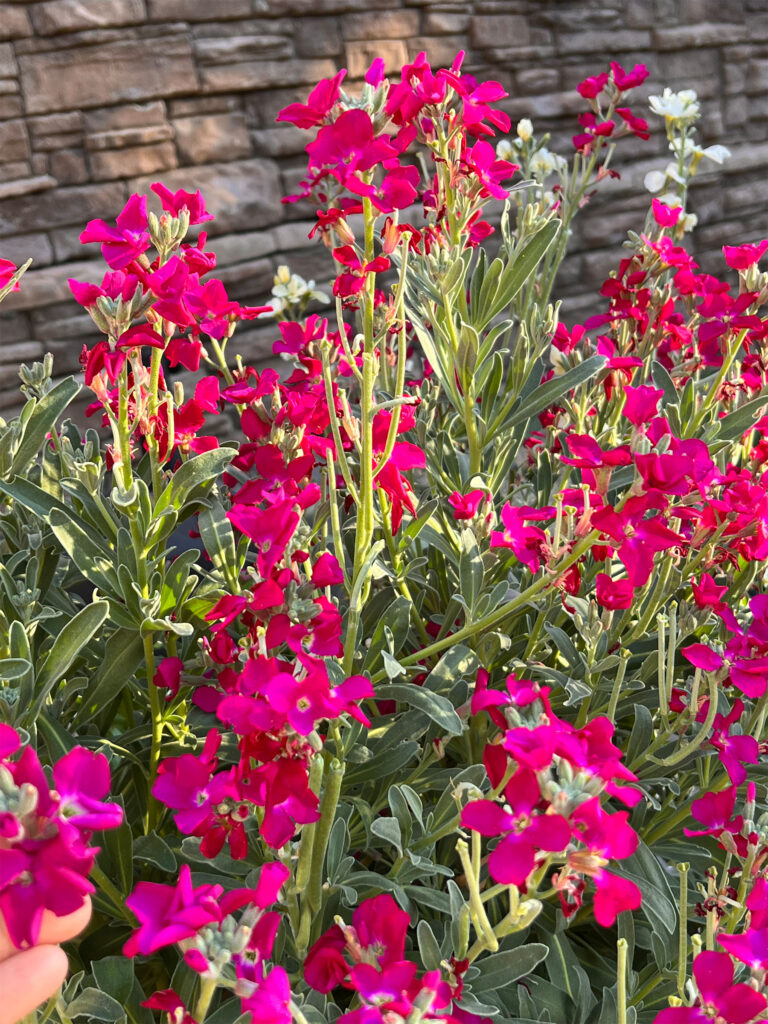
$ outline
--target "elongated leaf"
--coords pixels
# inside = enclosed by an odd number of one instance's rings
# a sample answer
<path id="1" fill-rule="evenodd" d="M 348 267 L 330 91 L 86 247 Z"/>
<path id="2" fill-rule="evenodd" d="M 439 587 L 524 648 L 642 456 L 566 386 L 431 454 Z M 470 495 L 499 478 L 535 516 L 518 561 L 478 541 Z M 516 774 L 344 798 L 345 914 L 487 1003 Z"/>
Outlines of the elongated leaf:
<path id="1" fill-rule="evenodd" d="M 32 670 L 33 666 L 31 662 L 22 658 L 7 658 L 0 661 L 0 680 L 11 682 L 21 678 L 28 672 Z"/>
<path id="2" fill-rule="evenodd" d="M 461 735 L 463 728 L 461 720 L 448 699 L 440 695 L 413 684 L 401 683 L 391 683 L 385 686 L 380 687 L 376 694 L 377 698 L 394 700 L 405 703 L 423 712 L 442 729 L 453 735 Z"/>
<path id="3" fill-rule="evenodd" d="M 604 356 L 594 355 L 559 376 L 554 377 L 539 386 L 513 410 L 507 422 L 509 427 L 526 421 L 537 415 L 575 388 L 583 384 L 598 373 L 607 362 Z"/>
<path id="4" fill-rule="evenodd" d="M 80 390 L 81 386 L 73 377 L 68 377 L 55 386 L 48 394 L 38 401 L 27 422 L 22 439 L 17 449 L 11 464 L 9 477 L 21 473 L 36 456 L 59 417 Z"/>
<path id="5" fill-rule="evenodd" d="M 485 314 L 487 323 L 510 304 L 529 278 L 533 274 L 558 233 L 560 225 L 558 221 L 553 219 L 546 224 L 521 248 L 515 250 L 510 263 L 500 277 L 498 285 L 498 291 Z"/>
<path id="6" fill-rule="evenodd" d="M 31 511 L 41 519 L 47 521 L 53 509 L 57 509 L 63 513 L 68 515 L 68 508 L 55 497 L 24 478 L 18 477 L 9 482 L 0 481 L 0 492 L 4 493 Z"/>
<path id="7" fill-rule="evenodd" d="M 213 482 L 232 460 L 237 450 L 230 448 L 218 448 L 199 455 L 187 461 L 176 471 L 168 484 L 157 500 L 155 508 L 156 515 L 166 508 L 172 508 L 178 511 L 192 491 L 200 485 Z"/>
<path id="8" fill-rule="evenodd" d="M 92 533 L 88 533 L 68 514 L 55 507 L 51 512 L 49 520 L 51 528 L 57 539 L 85 578 L 101 590 L 113 596 L 119 595 L 120 591 L 118 578 L 113 563 L 113 555 L 94 540 Z"/>
<path id="9" fill-rule="evenodd" d="M 108 638 L 103 661 L 92 678 L 88 692 L 84 697 L 82 707 L 83 721 L 87 721 L 118 696 L 133 674 L 137 671 L 143 660 L 143 646 L 141 638 L 134 629 L 118 629 Z"/>
<path id="10" fill-rule="evenodd" d="M 236 550 L 233 530 L 220 501 L 211 501 L 208 508 L 204 509 L 198 516 L 198 526 L 205 549 L 215 568 L 222 573 L 235 590 L 237 583 L 237 569 Z"/>
<path id="11" fill-rule="evenodd" d="M 484 568 L 476 537 L 470 529 L 462 530 L 461 539 L 461 550 L 459 562 L 459 574 L 461 586 L 461 594 L 472 614 L 474 612 L 475 606 L 483 584 Z"/>
<path id="12" fill-rule="evenodd" d="M 46 711 L 42 710 L 36 720 L 38 730 L 43 736 L 48 752 L 50 763 L 53 764 L 75 747 L 78 743 L 55 718 L 49 716 Z"/>
<path id="13" fill-rule="evenodd" d="M 651 373 L 653 381 L 656 387 L 664 390 L 663 402 L 664 406 L 671 403 L 677 403 L 678 395 L 674 382 L 665 367 L 655 359 L 651 365 Z"/>
<path id="14" fill-rule="evenodd" d="M 110 995 L 96 988 L 90 987 L 83 990 L 66 1008 L 67 1016 L 71 1018 L 82 1016 L 111 1024 L 123 1017 L 125 1012 L 119 1002 Z"/>
<path id="15" fill-rule="evenodd" d="M 717 434 L 718 440 L 733 440 L 745 433 L 753 427 L 759 414 L 768 406 L 768 394 L 762 394 L 719 420 L 718 425 L 719 429 Z"/>
<path id="16" fill-rule="evenodd" d="M 478 960 L 475 965 L 480 972 L 480 976 L 472 981 L 472 989 L 474 994 L 490 993 L 508 985 L 531 973 L 535 967 L 545 959 L 549 952 L 548 947 L 541 943 L 531 943 L 520 947 L 494 954 Z"/>
<path id="17" fill-rule="evenodd" d="M 107 618 L 108 606 L 106 601 L 97 601 L 85 607 L 69 622 L 64 626 L 37 674 L 35 685 L 35 698 L 30 712 L 32 721 L 39 712 L 52 688 L 65 674 L 81 651 L 93 637 Z"/>

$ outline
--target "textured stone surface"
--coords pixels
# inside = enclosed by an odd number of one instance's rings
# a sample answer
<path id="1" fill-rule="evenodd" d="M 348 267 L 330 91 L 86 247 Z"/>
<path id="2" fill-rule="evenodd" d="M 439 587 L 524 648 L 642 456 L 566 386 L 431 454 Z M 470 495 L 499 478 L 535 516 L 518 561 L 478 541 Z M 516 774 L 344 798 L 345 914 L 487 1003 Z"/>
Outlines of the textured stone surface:
<path id="1" fill-rule="evenodd" d="M 235 160 L 251 154 L 250 137 L 245 114 L 241 112 L 231 112 L 187 117 L 177 119 L 172 122 L 179 158 L 183 164 L 204 164 L 222 160 Z"/>
<path id="2" fill-rule="evenodd" d="M 32 23 L 36 32 L 42 35 L 81 31 L 87 29 L 135 24 L 144 20 L 146 14 L 143 0 L 48 0 L 46 2 L 35 4 L 32 9 Z"/>
<path id="3" fill-rule="evenodd" d="M 87 60 L 78 60 L 76 51 L 66 50 L 20 56 L 19 62 L 28 111 L 32 113 L 100 106 L 107 96 L 114 102 L 178 94 L 197 90 L 197 77 L 189 40 L 181 36 L 139 41 L 126 40 L 92 48 Z"/>
<path id="4" fill-rule="evenodd" d="M 115 179 L 123 177 L 127 174 L 140 175 L 165 171 L 176 167 L 178 162 L 175 148 L 171 142 L 161 142 L 156 144 L 133 146 L 122 148 L 97 151 L 90 154 L 89 161 L 93 178 L 98 181 Z"/>
<path id="5" fill-rule="evenodd" d="M 193 185 L 202 191 L 209 209 L 215 211 L 217 227 L 222 231 L 227 231 L 268 226 L 281 219 L 279 178 L 276 164 L 259 158 L 239 162 L 210 164 L 196 168 L 193 181 L 188 171 L 179 170 L 163 175 L 163 182 L 173 190 Z M 147 192 L 154 178 L 129 181 L 132 191 Z"/>
<path id="6" fill-rule="evenodd" d="M 558 286 L 567 323 L 596 311 L 596 286 L 616 264 L 624 231 L 641 225 L 648 204 L 642 177 L 669 160 L 662 123 L 647 113 L 647 96 L 664 88 L 694 88 L 702 101 L 701 139 L 728 145 L 734 156 L 723 168 L 704 163 L 691 191 L 691 206 L 702 222 L 691 243 L 704 270 L 722 271 L 721 244 L 755 240 L 768 232 L 768 10 L 765 0 L 43 0 L 0 0 L 0 257 L 36 261 L 21 290 L 0 311 L 0 410 L 17 402 L 12 364 L 19 352 L 54 352 L 58 374 L 76 371 L 80 346 L 98 337 L 88 317 L 72 303 L 65 277 L 99 280 L 104 272 L 96 244 L 83 247 L 78 240 L 85 222 L 100 216 L 112 222 L 132 191 L 146 192 L 153 181 L 163 180 L 172 188 L 201 189 L 217 220 L 205 226 L 220 260 L 217 272 L 241 301 L 263 301 L 280 262 L 324 285 L 330 273 L 326 250 L 306 237 L 315 220 L 309 203 L 280 204 L 281 194 L 294 192 L 305 171 L 307 133 L 274 122 L 282 106 L 305 99 L 313 84 L 344 66 L 353 91 L 375 56 L 385 57 L 391 73 L 424 48 L 434 66 L 451 64 L 458 49 L 467 51 L 464 70 L 480 79 L 497 79 L 510 94 L 502 105 L 513 121 L 530 116 L 539 132 L 551 132 L 548 148 L 568 156 L 578 113 L 586 107 L 574 88 L 615 59 L 628 68 L 641 61 L 651 69 L 651 79 L 631 96 L 631 109 L 650 120 L 651 140 L 621 139 L 613 163 L 622 179 L 606 181 L 577 220 Z M 250 360 L 268 357 L 275 327 L 255 323 L 237 334 L 234 349 Z"/>

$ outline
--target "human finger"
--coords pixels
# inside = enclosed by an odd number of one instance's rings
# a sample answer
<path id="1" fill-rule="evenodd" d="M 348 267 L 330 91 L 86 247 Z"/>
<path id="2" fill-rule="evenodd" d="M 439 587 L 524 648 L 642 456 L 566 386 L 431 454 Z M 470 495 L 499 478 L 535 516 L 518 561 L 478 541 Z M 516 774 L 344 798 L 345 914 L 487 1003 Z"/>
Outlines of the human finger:
<path id="1" fill-rule="evenodd" d="M 59 946 L 43 945 L 19 952 L 0 963 L 0 991 L 2 995 L 0 1002 L 0 1024 L 15 1024 L 54 994 L 66 978 L 68 967 L 67 957 Z"/>

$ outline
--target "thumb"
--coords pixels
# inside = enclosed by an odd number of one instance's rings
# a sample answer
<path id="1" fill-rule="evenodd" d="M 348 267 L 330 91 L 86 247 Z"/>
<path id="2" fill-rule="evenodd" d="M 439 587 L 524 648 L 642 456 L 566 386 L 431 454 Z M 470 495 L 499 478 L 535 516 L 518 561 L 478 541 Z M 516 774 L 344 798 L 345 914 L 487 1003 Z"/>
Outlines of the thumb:
<path id="1" fill-rule="evenodd" d="M 2 997 L 0 1004 L 0 1024 L 14 1024 L 52 996 L 63 982 L 68 970 L 68 959 L 60 947 L 42 945 L 20 952 L 0 963 L 0 990 Z"/>

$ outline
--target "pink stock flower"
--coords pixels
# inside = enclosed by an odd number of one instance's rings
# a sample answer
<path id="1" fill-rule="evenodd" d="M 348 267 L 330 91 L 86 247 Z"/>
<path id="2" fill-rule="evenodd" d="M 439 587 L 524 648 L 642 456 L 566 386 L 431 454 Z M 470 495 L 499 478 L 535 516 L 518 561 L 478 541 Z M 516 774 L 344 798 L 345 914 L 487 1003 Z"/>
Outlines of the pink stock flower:
<path id="1" fill-rule="evenodd" d="M 538 862 L 537 851 L 561 852 L 569 845 L 572 830 L 568 820 L 558 813 L 532 813 L 542 799 L 536 775 L 527 769 L 518 769 L 505 790 L 509 811 L 490 799 L 474 801 L 463 807 L 461 825 L 487 836 L 504 835 L 490 855 L 488 868 L 495 881 L 523 888 Z"/>
<path id="2" fill-rule="evenodd" d="M 749 966 L 753 970 L 768 970 L 768 928 L 754 928 L 750 927 L 746 932 L 736 935 L 718 933 L 717 938 L 718 943 L 733 957 Z"/>
<path id="3" fill-rule="evenodd" d="M 385 893 L 366 900 L 355 909 L 351 926 L 334 925 L 323 934 L 309 950 L 304 963 L 304 977 L 308 984 L 316 990 L 325 993 L 329 992 L 347 977 L 350 968 L 344 956 L 345 951 L 355 963 L 359 963 L 363 955 L 369 956 L 377 966 L 384 967 L 401 960 L 404 954 L 405 939 L 410 920 L 409 915 L 398 907 L 391 896 Z"/>
<path id="4" fill-rule="evenodd" d="M 505 160 L 497 159 L 494 147 L 487 142 L 480 140 L 471 149 L 467 149 L 462 160 L 465 170 L 472 174 L 479 182 L 481 187 L 481 195 L 488 196 L 498 199 L 506 199 L 510 193 L 499 183 L 511 177 L 519 170 L 519 166 Z"/>
<path id="5" fill-rule="evenodd" d="M 650 73 L 645 65 L 641 64 L 636 64 L 631 71 L 627 71 L 619 64 L 611 61 L 610 65 L 613 76 L 613 80 L 617 88 L 622 92 L 630 90 L 639 86 L 646 80 Z"/>
<path id="6" fill-rule="evenodd" d="M 168 1024 L 198 1024 L 177 993 L 172 988 L 156 992 L 149 998 L 140 1004 L 150 1009 L 157 1009 L 166 1011 Z"/>
<path id="7" fill-rule="evenodd" d="M 17 268 L 10 260 L 0 259 L 0 290 L 6 287 L 17 270 Z M 19 291 L 20 287 L 17 281 L 13 287 L 12 291 Z"/>
<path id="8" fill-rule="evenodd" d="M 768 1003 L 765 996 L 746 984 L 733 984 L 734 966 L 729 954 L 712 951 L 703 951 L 694 958 L 692 970 L 699 996 L 694 1006 L 670 1008 L 660 1011 L 654 1019 L 653 1024 L 712 1024 L 713 1019 L 724 1024 L 747 1024 L 764 1011 Z"/>
<path id="9" fill-rule="evenodd" d="M 207 212 L 205 208 L 205 202 L 200 191 L 192 193 L 179 189 L 174 193 L 161 183 L 157 182 L 150 186 L 151 190 L 160 198 L 163 210 L 169 213 L 174 217 L 178 217 L 184 208 L 188 211 L 191 226 L 214 219 L 213 215 Z"/>
<path id="10" fill-rule="evenodd" d="M 622 415 L 638 428 L 648 424 L 658 413 L 658 404 L 664 394 L 663 390 L 644 385 L 636 387 L 624 385 L 625 402 L 622 411 Z"/>
<path id="11" fill-rule="evenodd" d="M 652 210 L 655 221 L 659 226 L 664 228 L 675 226 L 679 221 L 683 211 L 681 206 L 672 207 L 662 203 L 659 199 L 654 197 L 652 200 Z"/>
<path id="12" fill-rule="evenodd" d="M 346 75 L 346 69 L 341 69 L 333 78 L 321 80 L 310 93 L 306 104 L 295 103 L 283 108 L 277 116 L 276 121 L 291 123 L 302 129 L 308 129 L 322 124 L 339 99 L 340 85 Z"/>
<path id="13" fill-rule="evenodd" d="M 488 493 L 484 490 L 480 489 L 471 491 L 464 495 L 455 490 L 447 499 L 454 511 L 454 518 L 458 521 L 465 521 L 473 519 L 477 513 L 481 505 L 488 497 Z"/>
<path id="14" fill-rule="evenodd" d="M 740 270 L 748 269 L 759 261 L 768 248 L 768 239 L 755 244 L 746 244 L 739 246 L 723 246 L 723 253 L 727 265 L 733 269 Z"/>
<path id="15" fill-rule="evenodd" d="M 293 1017 L 290 1007 L 291 999 L 290 981 L 285 970 L 279 966 L 273 966 L 267 974 L 261 963 L 254 964 L 239 957 L 236 967 L 237 979 L 235 991 L 241 1000 L 241 1007 L 243 1012 L 251 1011 L 253 1024 L 291 1024 Z"/>
<path id="16" fill-rule="evenodd" d="M 609 75 L 606 71 L 594 76 L 588 77 L 577 85 L 577 90 L 582 97 L 589 99 L 596 98 L 604 89 L 609 79 Z"/>
<path id="17" fill-rule="evenodd" d="M 110 226 L 103 219 L 91 220 L 79 237 L 82 244 L 93 242 L 101 243 L 102 255 L 109 266 L 114 270 L 121 270 L 130 264 L 149 248 L 150 240 L 147 224 L 147 197 L 133 194 L 122 211 L 117 217 L 115 227 Z"/>
<path id="18" fill-rule="evenodd" d="M 29 747 L 24 748 L 16 761 L 6 760 L 21 746 L 15 730 L 5 725 L 0 731 L 0 769 L 6 776 L 6 790 L 17 791 L 10 807 L 18 807 L 0 814 L 0 917 L 4 918 L 11 941 L 19 948 L 36 944 L 45 909 L 59 916 L 70 914 L 80 908 L 86 895 L 95 889 L 87 878 L 98 850 L 88 845 L 94 831 L 115 828 L 123 823 L 122 807 L 104 801 L 110 786 L 109 766 L 105 756 L 77 746 L 52 766 L 54 789 L 50 788 L 36 753 Z"/>
<path id="19" fill-rule="evenodd" d="M 627 579 L 614 580 L 607 573 L 598 573 L 596 579 L 596 599 L 601 606 L 610 610 L 624 609 L 631 608 L 634 600 L 635 586 Z"/>
<path id="20" fill-rule="evenodd" d="M 530 572 L 536 573 L 549 555 L 549 543 L 546 533 L 538 527 L 525 525 L 527 520 L 555 519 L 556 509 L 549 506 L 543 509 L 537 509 L 527 506 L 515 506 L 508 503 L 502 508 L 501 519 L 504 526 L 504 531 L 494 531 L 491 535 L 491 547 L 510 547 L 517 559 L 528 568 Z"/>

